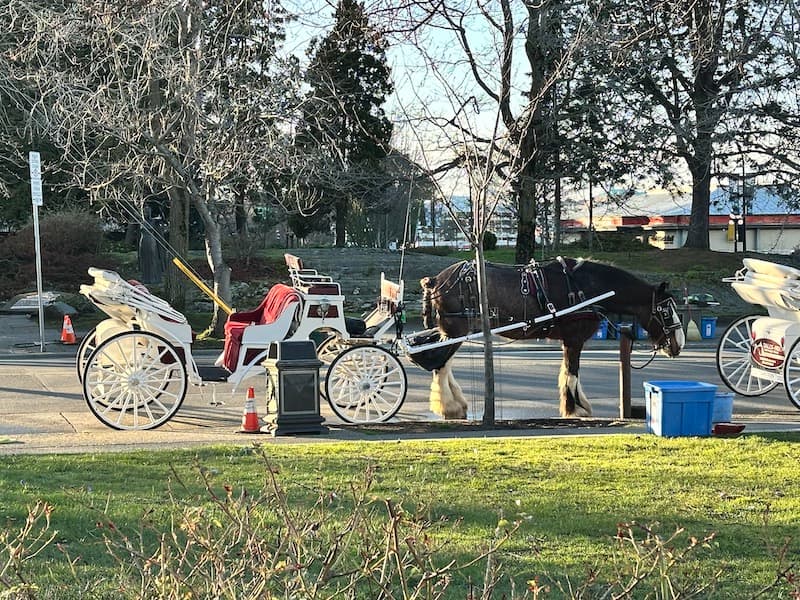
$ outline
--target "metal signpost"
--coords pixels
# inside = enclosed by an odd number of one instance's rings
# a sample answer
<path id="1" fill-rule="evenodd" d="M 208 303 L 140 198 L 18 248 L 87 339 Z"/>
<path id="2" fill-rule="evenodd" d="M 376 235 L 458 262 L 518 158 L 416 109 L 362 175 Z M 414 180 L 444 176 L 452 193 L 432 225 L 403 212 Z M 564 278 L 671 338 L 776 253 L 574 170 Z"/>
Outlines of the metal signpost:
<path id="1" fill-rule="evenodd" d="M 44 331 L 43 294 L 42 286 L 41 261 L 41 254 L 39 228 L 38 213 L 38 207 L 43 205 L 43 201 L 41 171 L 41 160 L 39 152 L 31 151 L 29 154 L 29 165 L 31 184 L 31 194 L 33 209 L 33 215 L 35 248 L 38 304 L 40 339 L 40 351 L 45 352 Z"/>

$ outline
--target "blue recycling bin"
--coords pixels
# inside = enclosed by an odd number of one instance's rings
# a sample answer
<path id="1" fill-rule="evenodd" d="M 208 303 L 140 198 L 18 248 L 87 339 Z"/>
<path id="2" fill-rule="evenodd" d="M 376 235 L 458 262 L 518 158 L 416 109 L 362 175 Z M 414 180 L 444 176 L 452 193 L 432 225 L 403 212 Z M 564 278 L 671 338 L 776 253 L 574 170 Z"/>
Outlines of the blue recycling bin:
<path id="1" fill-rule="evenodd" d="M 714 338 L 715 334 L 716 325 L 717 317 L 701 317 L 701 322 L 700 333 L 702 339 L 709 339 Z"/>
<path id="2" fill-rule="evenodd" d="M 608 327 L 608 322 L 606 319 L 602 319 L 599 324 L 598 328 L 594 334 L 593 333 L 592 339 L 603 340 L 607 339 Z"/>

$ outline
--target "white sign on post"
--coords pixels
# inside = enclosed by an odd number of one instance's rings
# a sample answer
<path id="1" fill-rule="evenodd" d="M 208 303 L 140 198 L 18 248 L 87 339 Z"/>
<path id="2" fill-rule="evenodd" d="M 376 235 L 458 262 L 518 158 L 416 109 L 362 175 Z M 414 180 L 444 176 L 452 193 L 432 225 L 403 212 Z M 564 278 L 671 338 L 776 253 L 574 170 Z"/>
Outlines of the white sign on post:
<path id="1" fill-rule="evenodd" d="M 32 150 L 29 154 L 29 166 L 31 181 L 31 193 L 33 209 L 34 239 L 35 243 L 37 285 L 39 312 L 40 348 L 41 352 L 45 352 L 44 331 L 44 323 L 42 283 L 41 252 L 39 230 L 38 209 L 43 203 L 41 171 L 41 162 L 40 153 Z"/>
<path id="2" fill-rule="evenodd" d="M 42 206 L 43 202 L 40 153 L 32 150 L 29 154 L 29 166 L 31 182 L 31 194 L 33 206 Z"/>

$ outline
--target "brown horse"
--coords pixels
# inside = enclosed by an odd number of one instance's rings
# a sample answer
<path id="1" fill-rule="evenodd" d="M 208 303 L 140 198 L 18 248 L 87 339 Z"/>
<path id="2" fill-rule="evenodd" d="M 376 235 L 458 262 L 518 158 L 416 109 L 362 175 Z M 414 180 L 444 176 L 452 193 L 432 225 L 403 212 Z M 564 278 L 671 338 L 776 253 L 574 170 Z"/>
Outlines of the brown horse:
<path id="1" fill-rule="evenodd" d="M 591 416 L 591 406 L 581 387 L 579 379 L 580 357 L 584 344 L 597 330 L 602 312 L 632 316 L 645 328 L 655 349 L 673 358 L 681 352 L 685 339 L 674 299 L 667 291 L 667 284 L 652 285 L 621 269 L 601 263 L 560 258 L 545 265 L 508 266 L 486 263 L 488 303 L 493 326 L 522 322 L 531 325 L 500 334 L 511 339 L 554 339 L 562 341 L 563 358 L 559 379 L 560 412 L 562 416 Z M 463 336 L 480 330 L 479 307 L 476 270 L 472 262 L 461 262 L 450 266 L 435 276 L 422 279 L 423 295 L 423 315 L 426 327 L 432 327 L 436 316 L 437 329 L 424 332 L 411 341 L 413 345 Z M 431 387 L 431 408 L 447 418 L 466 418 L 467 403 L 450 369 L 450 359 L 461 344 L 457 342 L 442 347 L 410 354 L 410 360 L 435 374 Z M 610 291 L 615 294 L 589 307 L 534 325 L 533 319 L 557 312 Z"/>

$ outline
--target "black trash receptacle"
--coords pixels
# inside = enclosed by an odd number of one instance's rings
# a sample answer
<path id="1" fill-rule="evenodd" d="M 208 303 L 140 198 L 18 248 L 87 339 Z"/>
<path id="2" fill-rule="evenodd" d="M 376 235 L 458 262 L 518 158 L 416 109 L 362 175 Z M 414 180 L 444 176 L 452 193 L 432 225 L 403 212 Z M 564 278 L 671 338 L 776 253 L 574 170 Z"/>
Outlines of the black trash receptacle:
<path id="1" fill-rule="evenodd" d="M 323 425 L 324 419 L 320 413 L 319 369 L 323 363 L 317 357 L 313 341 L 281 341 L 272 344 L 269 355 L 264 364 L 275 392 L 274 416 L 266 426 L 272 435 L 293 434 L 303 433 L 310 434 L 326 433 L 329 429 Z"/>

